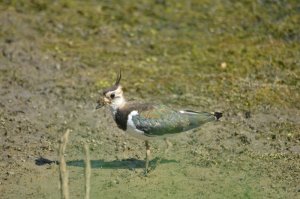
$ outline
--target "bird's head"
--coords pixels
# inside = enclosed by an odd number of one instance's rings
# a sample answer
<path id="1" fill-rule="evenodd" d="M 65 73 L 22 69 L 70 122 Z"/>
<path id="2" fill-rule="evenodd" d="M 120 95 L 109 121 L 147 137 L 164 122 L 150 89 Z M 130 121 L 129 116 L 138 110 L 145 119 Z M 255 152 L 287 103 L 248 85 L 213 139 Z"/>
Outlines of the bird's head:
<path id="1" fill-rule="evenodd" d="M 96 110 L 106 105 L 108 105 L 113 109 L 115 110 L 120 107 L 124 105 L 125 101 L 122 88 L 120 84 L 121 76 L 121 70 L 117 76 L 117 78 L 115 84 L 112 86 L 103 90 L 102 95 L 98 101 L 97 102 Z"/>

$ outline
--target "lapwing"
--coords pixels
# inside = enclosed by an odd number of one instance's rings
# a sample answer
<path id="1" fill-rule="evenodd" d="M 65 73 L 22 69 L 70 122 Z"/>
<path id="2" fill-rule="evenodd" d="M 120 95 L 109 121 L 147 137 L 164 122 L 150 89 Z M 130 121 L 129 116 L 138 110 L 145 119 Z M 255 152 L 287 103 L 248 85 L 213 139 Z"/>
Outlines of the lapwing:
<path id="1" fill-rule="evenodd" d="M 121 84 L 120 86 L 121 74 L 121 70 L 117 76 L 116 83 L 112 86 L 103 90 L 102 95 L 97 102 L 96 110 L 106 105 L 110 107 L 114 120 L 119 128 L 134 136 L 142 139 L 145 141 L 146 151 L 145 174 L 148 170 L 150 151 L 149 140 L 152 138 L 163 137 L 187 131 L 198 127 L 208 122 L 220 120 L 218 119 L 222 117 L 222 112 L 215 112 L 211 113 L 207 112 L 200 112 L 188 110 L 176 110 L 164 105 L 160 104 L 145 103 L 134 101 L 126 101 L 123 92 Z"/>

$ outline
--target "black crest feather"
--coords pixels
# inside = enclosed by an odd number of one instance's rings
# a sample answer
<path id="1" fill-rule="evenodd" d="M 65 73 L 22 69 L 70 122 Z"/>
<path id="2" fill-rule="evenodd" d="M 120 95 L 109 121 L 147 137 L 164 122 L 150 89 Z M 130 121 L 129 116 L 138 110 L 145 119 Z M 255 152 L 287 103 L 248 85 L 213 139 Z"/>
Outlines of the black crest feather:
<path id="1" fill-rule="evenodd" d="M 121 68 L 120 70 L 117 77 L 115 84 L 117 87 L 119 85 L 121 78 Z"/>
<path id="2" fill-rule="evenodd" d="M 121 77 L 121 68 L 117 76 L 115 84 L 112 86 L 103 90 L 103 94 L 104 96 L 107 92 L 111 91 L 115 91 L 118 87 L 120 83 Z"/>

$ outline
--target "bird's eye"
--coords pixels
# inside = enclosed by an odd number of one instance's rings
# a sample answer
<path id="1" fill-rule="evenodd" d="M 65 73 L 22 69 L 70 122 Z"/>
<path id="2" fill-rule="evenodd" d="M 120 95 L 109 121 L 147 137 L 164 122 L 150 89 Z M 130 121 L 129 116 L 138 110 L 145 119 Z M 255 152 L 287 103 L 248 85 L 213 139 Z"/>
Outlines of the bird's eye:
<path id="1" fill-rule="evenodd" d="M 110 96 L 112 100 L 115 96 L 115 95 L 114 93 L 110 95 Z"/>

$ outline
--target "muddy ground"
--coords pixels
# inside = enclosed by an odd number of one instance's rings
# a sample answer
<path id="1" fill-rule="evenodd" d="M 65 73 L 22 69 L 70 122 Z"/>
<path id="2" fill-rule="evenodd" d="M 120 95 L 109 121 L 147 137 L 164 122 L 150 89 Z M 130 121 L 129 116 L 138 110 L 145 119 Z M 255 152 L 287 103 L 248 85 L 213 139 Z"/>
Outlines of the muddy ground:
<path id="1" fill-rule="evenodd" d="M 58 160 L 58 141 L 67 128 L 72 130 L 65 155 L 68 166 L 71 198 L 84 198 L 84 159 L 83 144 L 88 142 L 92 161 L 91 198 L 300 198 L 300 26 L 300 5 L 298 1 L 247 1 L 243 3 L 227 1 L 156 1 L 152 0 L 136 1 L 55 1 L 48 3 L 38 0 L 22 1 L 0 1 L 0 144 L 1 148 L 0 171 L 0 198 L 6 199 L 23 198 L 60 198 L 58 164 L 47 163 L 40 158 L 54 161 Z M 152 141 L 152 170 L 147 178 L 143 174 L 144 142 L 126 135 L 114 124 L 108 109 L 94 110 L 100 90 L 113 83 L 120 66 L 123 72 L 122 82 L 127 98 L 167 104 L 171 107 L 210 111 L 223 111 L 224 116 L 220 122 L 206 124 L 201 128 L 170 138 L 174 146 L 164 155 L 165 146 L 162 140 Z M 163 160 L 158 164 L 158 158 Z"/>

